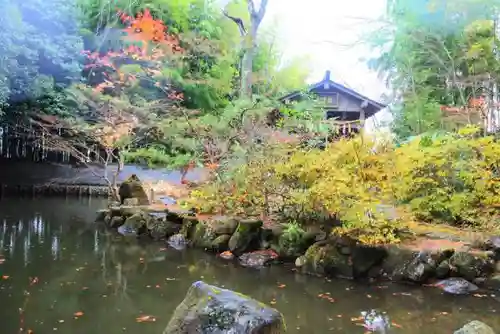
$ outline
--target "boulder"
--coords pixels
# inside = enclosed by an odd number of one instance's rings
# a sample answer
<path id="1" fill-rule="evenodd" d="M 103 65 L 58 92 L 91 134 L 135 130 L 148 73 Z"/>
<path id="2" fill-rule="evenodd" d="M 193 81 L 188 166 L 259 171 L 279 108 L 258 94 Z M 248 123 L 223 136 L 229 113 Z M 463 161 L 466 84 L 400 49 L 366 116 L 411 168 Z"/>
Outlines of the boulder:
<path id="1" fill-rule="evenodd" d="M 238 333 L 267 334 L 277 334 L 286 332 L 282 316 L 278 311 L 256 300 L 231 290 L 223 289 L 198 281 L 191 286 L 185 298 L 175 311 L 168 324 L 163 334 L 189 334 L 194 333 L 215 334 Z"/>
<path id="2" fill-rule="evenodd" d="M 212 243 L 216 238 L 217 236 L 215 232 L 211 226 L 205 222 L 199 222 L 195 227 L 193 235 L 191 239 L 193 246 L 201 248 L 211 249 Z"/>
<path id="3" fill-rule="evenodd" d="M 123 225 L 124 224 L 124 220 L 123 217 L 119 216 L 115 216 L 110 219 L 109 226 L 112 228 L 117 228 Z"/>
<path id="4" fill-rule="evenodd" d="M 382 264 L 387 255 L 387 251 L 381 247 L 373 247 L 360 245 L 356 245 L 352 250 L 352 263 L 354 275 L 357 278 L 366 277 L 371 270 L 373 268 Z"/>
<path id="5" fill-rule="evenodd" d="M 119 227 L 121 228 L 120 233 L 140 235 L 146 232 L 148 223 L 151 218 L 145 212 L 141 212 L 133 215 L 127 218 L 122 226 Z"/>
<path id="6" fill-rule="evenodd" d="M 305 254 L 305 263 L 302 267 L 303 271 L 309 273 L 330 276 L 338 276 L 348 278 L 353 278 L 354 274 L 350 256 L 347 256 L 340 253 L 338 248 L 332 240 L 325 241 L 316 243 L 307 250 Z"/>
<path id="7" fill-rule="evenodd" d="M 104 218 L 111 212 L 107 209 L 101 209 L 97 211 L 97 215 L 95 221 L 98 222 L 102 222 L 106 219 Z"/>
<path id="8" fill-rule="evenodd" d="M 137 213 L 139 213 L 142 211 L 140 207 L 127 205 L 123 205 L 121 206 L 120 207 L 120 215 L 124 217 L 129 217 Z"/>
<path id="9" fill-rule="evenodd" d="M 212 242 L 211 245 L 212 250 L 219 252 L 223 252 L 227 250 L 228 248 L 228 244 L 231 237 L 231 235 L 227 234 L 217 236 Z"/>
<path id="10" fill-rule="evenodd" d="M 134 197 L 129 197 L 131 198 L 124 198 L 123 203 L 123 205 L 128 206 L 138 206 L 139 204 L 139 199 Z"/>
<path id="11" fill-rule="evenodd" d="M 247 267 L 257 268 L 261 268 L 267 265 L 278 258 L 278 254 L 272 250 L 259 250 L 261 251 L 256 251 L 243 254 L 239 257 L 239 261 L 242 266 Z"/>
<path id="12" fill-rule="evenodd" d="M 452 268 L 452 273 L 456 276 L 462 277 L 467 280 L 472 281 L 476 278 L 482 276 L 493 271 L 493 265 L 492 261 L 485 256 L 476 255 L 469 252 L 456 252 L 449 260 L 450 264 Z"/>
<path id="13" fill-rule="evenodd" d="M 385 271 L 393 280 L 408 281 L 416 283 L 424 283 L 431 278 L 437 276 L 437 269 L 439 265 L 453 254 L 454 250 L 439 250 L 427 251 L 423 250 L 419 251 L 411 250 L 396 246 L 387 247 L 388 256 L 383 265 Z M 442 275 L 446 275 L 440 277 L 446 277 L 447 273 L 445 264 L 438 270 Z"/>
<path id="14" fill-rule="evenodd" d="M 180 232 L 182 225 L 171 222 L 161 218 L 153 218 L 149 219 L 147 223 L 147 228 L 149 231 L 150 235 L 153 239 L 158 240 L 169 237 Z"/>
<path id="15" fill-rule="evenodd" d="M 236 255 L 241 254 L 248 250 L 254 241 L 258 242 L 258 238 L 263 222 L 259 220 L 248 219 L 246 220 L 242 220 L 239 222 L 236 230 L 229 240 L 229 250 Z"/>
<path id="16" fill-rule="evenodd" d="M 450 294 L 459 295 L 464 295 L 478 290 L 478 287 L 463 278 L 456 277 L 452 277 L 441 281 L 433 285 L 441 289 L 445 292 Z"/>
<path id="17" fill-rule="evenodd" d="M 196 217 L 185 217 L 181 220 L 182 226 L 180 233 L 183 234 L 186 239 L 192 239 L 199 221 Z M 167 215 L 167 220 L 171 221 L 168 217 Z"/>
<path id="18" fill-rule="evenodd" d="M 475 320 L 468 323 L 458 330 L 453 333 L 455 334 L 495 334 L 494 330 L 491 327 L 480 321 Z"/>
<path id="19" fill-rule="evenodd" d="M 211 221 L 210 220 L 210 224 L 217 235 L 225 235 L 223 234 L 231 235 L 235 232 L 238 226 L 238 220 L 237 220 L 233 218 L 229 218 L 221 217 L 222 218 L 215 219 Z"/>
<path id="20" fill-rule="evenodd" d="M 119 194 L 122 205 L 126 199 L 134 198 L 137 199 L 136 203 L 139 205 L 147 205 L 151 204 L 151 198 L 150 200 L 151 193 L 150 189 L 145 186 L 134 173 L 129 178 L 122 183 L 119 188 Z"/>
<path id="21" fill-rule="evenodd" d="M 322 275 L 337 276 L 349 278 L 366 278 L 371 269 L 381 264 L 386 255 L 386 250 L 382 248 L 371 247 L 353 244 L 349 245 L 333 240 L 324 240 L 316 243 L 307 250 L 303 258 L 296 262 L 304 271 Z"/>
<path id="22" fill-rule="evenodd" d="M 288 259 L 292 259 L 297 257 L 301 255 L 316 241 L 315 234 L 306 233 L 302 231 L 285 231 L 279 236 L 278 243 L 278 247 L 274 247 L 281 257 Z"/>

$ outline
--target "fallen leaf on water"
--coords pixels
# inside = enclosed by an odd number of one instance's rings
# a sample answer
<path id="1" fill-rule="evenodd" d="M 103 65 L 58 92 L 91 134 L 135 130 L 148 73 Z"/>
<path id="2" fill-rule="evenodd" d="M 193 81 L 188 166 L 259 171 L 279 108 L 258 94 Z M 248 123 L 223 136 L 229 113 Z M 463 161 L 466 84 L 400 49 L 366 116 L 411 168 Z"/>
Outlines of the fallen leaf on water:
<path id="1" fill-rule="evenodd" d="M 160 288 L 160 285 L 156 285 L 155 288 Z"/>
<path id="2" fill-rule="evenodd" d="M 166 248 L 160 248 L 159 251 L 165 251 L 168 249 Z"/>
<path id="3" fill-rule="evenodd" d="M 279 287 L 277 288 L 283 288 L 287 286 L 285 284 L 281 284 L 277 286 Z"/>
<path id="4" fill-rule="evenodd" d="M 450 313 L 446 312 L 440 312 L 441 315 L 447 315 Z"/>
<path id="5" fill-rule="evenodd" d="M 75 317 L 79 317 L 83 316 L 84 313 L 80 311 L 76 312 L 74 314 Z"/>
<path id="6" fill-rule="evenodd" d="M 59 320 L 58 322 L 60 323 L 64 323 L 64 320 Z"/>
<path id="7" fill-rule="evenodd" d="M 351 318 L 351 321 L 354 322 L 360 321 L 364 321 L 366 319 L 362 316 L 358 317 L 355 317 Z"/>
<path id="8" fill-rule="evenodd" d="M 367 294 L 366 296 L 367 298 L 371 298 L 373 297 L 369 294 Z"/>
<path id="9" fill-rule="evenodd" d="M 474 297 L 484 298 L 485 297 L 489 297 L 485 294 L 473 294 Z"/>
<path id="10" fill-rule="evenodd" d="M 271 300 L 270 303 L 272 305 L 276 304 L 276 301 L 275 300 Z"/>
<path id="11" fill-rule="evenodd" d="M 9 279 L 10 276 L 6 275 L 4 275 L 3 274 L 2 279 L 6 279 L 4 280 Z"/>
<path id="12" fill-rule="evenodd" d="M 0 264 L 3 264 L 5 261 L 5 259 L 1 258 L 0 259 Z"/>
<path id="13" fill-rule="evenodd" d="M 391 322 L 391 325 L 397 328 L 402 328 L 402 326 L 394 322 Z"/>
<path id="14" fill-rule="evenodd" d="M 156 318 L 150 315 L 145 315 L 136 318 L 136 322 L 140 322 L 138 323 L 145 322 L 155 322 L 156 320 Z"/>

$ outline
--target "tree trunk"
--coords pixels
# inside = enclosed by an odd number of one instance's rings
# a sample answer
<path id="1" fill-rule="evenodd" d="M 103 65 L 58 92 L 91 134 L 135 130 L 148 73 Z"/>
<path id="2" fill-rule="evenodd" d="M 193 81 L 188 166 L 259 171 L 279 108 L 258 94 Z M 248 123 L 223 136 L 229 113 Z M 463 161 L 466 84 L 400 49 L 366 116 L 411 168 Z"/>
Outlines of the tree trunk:
<path id="1" fill-rule="evenodd" d="M 245 38 L 244 48 L 244 53 L 242 62 L 241 79 L 241 88 L 240 95 L 242 98 L 246 98 L 250 99 L 252 95 L 252 88 L 253 80 L 252 76 L 253 70 L 253 60 L 256 48 L 257 48 L 256 38 L 257 36 L 258 25 L 256 26 L 252 23 L 252 27 L 251 25 L 250 30 Z"/>

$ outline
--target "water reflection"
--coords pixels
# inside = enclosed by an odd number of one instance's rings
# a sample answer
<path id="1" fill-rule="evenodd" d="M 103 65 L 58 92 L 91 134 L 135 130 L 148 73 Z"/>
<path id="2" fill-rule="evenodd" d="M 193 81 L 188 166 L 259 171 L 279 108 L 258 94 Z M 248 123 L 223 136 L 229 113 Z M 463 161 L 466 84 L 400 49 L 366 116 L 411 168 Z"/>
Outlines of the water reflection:
<path id="1" fill-rule="evenodd" d="M 3 333 L 17 333 L 19 326 L 19 308 L 26 303 L 25 289 L 31 293 L 25 312 L 25 322 L 34 333 L 52 333 L 56 327 L 59 332 L 77 333 L 161 333 L 174 309 L 183 298 L 192 281 L 202 279 L 212 284 L 239 291 L 278 308 L 285 316 L 289 333 L 321 334 L 330 332 L 351 333 L 449 333 L 470 320 L 481 320 L 496 328 L 500 328 L 500 317 L 495 315 L 500 304 L 492 298 L 463 298 L 443 295 L 437 290 L 421 290 L 403 286 L 378 285 L 372 286 L 356 285 L 347 281 L 328 281 L 292 273 L 287 268 L 270 268 L 259 271 L 242 268 L 204 253 L 190 250 L 181 252 L 165 248 L 165 244 L 146 242 L 110 233 L 100 226 L 93 223 L 94 212 L 102 203 L 97 202 L 65 201 L 51 200 L 0 202 L 0 258 L 6 258 L 0 266 L 0 320 Z M 138 323 L 134 320 L 141 315 L 152 315 L 158 319 L 153 323 Z M 29 282 L 32 277 L 39 277 L 37 287 L 30 287 Z M 76 318 L 72 315 L 81 311 L 85 316 Z"/>

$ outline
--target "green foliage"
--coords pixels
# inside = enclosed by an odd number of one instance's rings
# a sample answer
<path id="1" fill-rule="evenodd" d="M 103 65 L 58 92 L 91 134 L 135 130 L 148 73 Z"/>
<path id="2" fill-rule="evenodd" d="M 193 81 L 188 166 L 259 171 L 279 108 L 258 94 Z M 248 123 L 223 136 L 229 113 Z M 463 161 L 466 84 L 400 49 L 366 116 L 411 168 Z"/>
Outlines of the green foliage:
<path id="1" fill-rule="evenodd" d="M 1 0 L 0 24 L 2 28 L 0 32 L 0 105 L 9 102 L 17 102 L 23 99 L 36 99 L 43 95 L 48 93 L 57 85 L 66 85 L 72 81 L 80 79 L 81 59 L 80 53 L 83 49 L 83 41 L 78 32 L 77 10 L 75 5 L 70 2 L 62 0 L 55 0 L 47 2 L 36 0 L 19 1 Z"/>
<path id="2" fill-rule="evenodd" d="M 499 81 L 500 64 L 494 51 L 499 41 L 494 32 L 494 20 L 500 6 L 500 2 L 496 0 L 460 0 L 451 2 L 442 0 L 392 0 L 388 2 L 386 17 L 387 24 L 369 36 L 369 41 L 381 54 L 369 63 L 387 82 L 393 92 L 393 112 L 394 116 L 393 131 L 402 138 L 438 129 L 448 129 L 456 126 L 456 119 L 452 123 L 440 110 L 439 105 L 467 107 L 471 98 L 478 97 L 484 92 L 491 92 L 494 84 Z M 459 125 L 472 122 L 464 116 Z M 484 80 L 491 77 L 492 81 Z"/>

